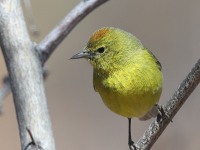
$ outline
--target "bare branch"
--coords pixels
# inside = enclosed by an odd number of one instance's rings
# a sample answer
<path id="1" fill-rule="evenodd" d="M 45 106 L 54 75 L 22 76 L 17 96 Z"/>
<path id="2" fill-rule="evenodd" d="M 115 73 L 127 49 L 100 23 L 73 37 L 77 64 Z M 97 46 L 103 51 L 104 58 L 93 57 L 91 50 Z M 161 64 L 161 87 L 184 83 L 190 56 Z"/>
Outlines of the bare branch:
<path id="1" fill-rule="evenodd" d="M 108 0 L 84 0 L 86 1 L 81 1 L 65 18 L 61 21 L 59 25 L 52 30 L 36 47 L 36 51 L 37 49 L 41 57 L 42 64 L 44 64 L 51 54 L 55 49 L 63 40 L 78 23 L 87 15 L 93 10 Z"/>
<path id="2" fill-rule="evenodd" d="M 139 147 L 144 150 L 149 150 L 153 145 L 159 137 L 175 115 L 187 99 L 194 90 L 199 83 L 200 81 L 200 58 L 198 61 L 187 76 L 180 85 L 178 89 L 176 90 L 174 94 L 164 107 L 165 112 L 169 115 L 170 118 L 164 118 L 162 122 L 158 123 L 157 122 L 156 120 L 151 123 L 149 127 L 145 132 L 142 137 L 137 143 L 137 147 Z"/>
<path id="3" fill-rule="evenodd" d="M 63 20 L 60 24 L 51 31 L 36 47 L 36 48 L 41 56 L 42 64 L 46 62 L 49 57 L 55 49 L 77 24 L 86 16 L 92 11 L 99 6 L 109 0 L 84 0 L 86 1 L 81 1 Z M 35 24 L 33 19 L 32 10 L 30 4 L 30 0 L 24 0 L 24 2 L 28 13 L 30 11 L 29 17 L 30 23 L 34 25 Z M 10 87 L 8 84 L 10 83 L 8 81 L 0 91 L 0 102 L 1 100 L 2 102 L 5 97 L 5 94 L 7 94 L 8 94 L 9 90 L 6 90 L 6 93 L 4 89 L 6 89 Z M 4 96 L 1 96 L 3 94 Z"/>
<path id="4" fill-rule="evenodd" d="M 39 53 L 42 63 L 43 64 L 47 61 L 49 57 L 55 49 L 77 24 L 86 16 L 92 11 L 99 6 L 109 0 L 84 0 L 86 1 L 82 1 L 63 19 L 64 20 L 50 32 L 36 47 L 36 49 Z M 34 25 L 34 20 L 31 19 L 33 19 L 31 6 L 30 5 L 30 0 L 24 0 L 26 7 L 28 13 L 30 10 L 29 19 L 30 19 L 30 23 Z M 4 85 L 6 86 L 1 89 L 0 88 L 0 93 L 4 92 L 6 91 L 1 91 L 5 89 L 3 88 L 9 87 L 9 82 Z M 4 99 L 3 97 L 0 97 L 0 101 Z"/>
<path id="5" fill-rule="evenodd" d="M 2 88 L 0 90 L 0 115 L 2 112 L 1 113 L 3 106 L 3 102 L 8 94 L 9 94 L 11 90 L 10 87 L 10 80 L 8 76 L 5 76 L 3 80 L 3 84 L 4 83 Z M 49 77 L 49 72 L 44 66 L 43 68 L 43 76 L 44 80 L 47 79 L 48 75 Z"/>
<path id="6" fill-rule="evenodd" d="M 24 20 L 20 0 L 2 0 L 0 3 L 0 43 L 2 50 L 6 63 L 10 78 L 10 83 L 13 95 L 19 128 L 20 132 L 20 136 L 22 149 L 24 149 L 29 142 L 30 144 L 30 138 L 27 132 L 26 127 L 30 127 L 31 131 L 34 136 L 35 141 L 41 143 L 41 147 L 50 150 L 54 150 L 55 146 L 51 126 L 51 124 L 47 107 L 45 94 L 44 90 L 42 72 L 42 68 L 41 63 L 38 58 L 37 53 L 33 50 L 34 46 L 29 37 Z"/>

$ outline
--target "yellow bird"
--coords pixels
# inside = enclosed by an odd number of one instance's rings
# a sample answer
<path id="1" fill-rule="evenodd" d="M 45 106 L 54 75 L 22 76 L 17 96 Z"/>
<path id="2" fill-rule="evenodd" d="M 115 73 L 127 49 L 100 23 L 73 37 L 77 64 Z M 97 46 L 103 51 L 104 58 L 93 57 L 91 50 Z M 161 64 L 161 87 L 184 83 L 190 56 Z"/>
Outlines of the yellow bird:
<path id="1" fill-rule="evenodd" d="M 131 118 L 134 117 L 140 118 L 144 120 L 149 119 L 148 115 L 150 111 L 154 109 L 154 107 L 159 100 L 162 90 L 162 85 L 163 77 L 161 71 L 161 65 L 154 55 L 149 50 L 145 48 L 142 44 L 136 37 L 129 33 L 120 29 L 111 27 L 106 27 L 100 29 L 93 33 L 83 51 L 73 56 L 71 59 L 85 58 L 92 64 L 93 68 L 93 82 L 94 88 L 100 95 L 104 103 L 109 109 L 117 114 L 128 118 L 129 122 L 129 140 L 128 142 L 130 149 L 136 148 L 132 140 L 131 135 Z"/>

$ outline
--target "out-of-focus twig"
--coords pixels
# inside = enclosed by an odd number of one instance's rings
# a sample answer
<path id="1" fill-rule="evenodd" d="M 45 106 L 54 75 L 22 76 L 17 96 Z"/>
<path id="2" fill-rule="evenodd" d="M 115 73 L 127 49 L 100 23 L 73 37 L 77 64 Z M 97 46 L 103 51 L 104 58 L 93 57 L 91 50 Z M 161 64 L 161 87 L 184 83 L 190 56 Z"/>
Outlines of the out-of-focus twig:
<path id="1" fill-rule="evenodd" d="M 39 52 L 42 63 L 43 65 L 55 49 L 63 40 L 78 23 L 87 15 L 96 8 L 107 1 L 109 0 L 83 0 L 59 23 L 59 25 L 52 30 L 36 47 L 36 50 Z"/>
<path id="2" fill-rule="evenodd" d="M 39 31 L 37 26 L 36 25 L 33 15 L 33 13 L 30 0 L 24 0 L 25 7 L 28 21 L 29 25 L 29 27 L 30 31 L 33 36 L 39 36 L 40 35 L 40 31 Z"/>
<path id="3" fill-rule="evenodd" d="M 8 95 L 10 91 L 10 87 L 9 78 L 7 75 L 5 78 L 4 76 L 2 88 L 0 90 L 0 103 L 2 103 L 7 95 Z"/>
<path id="4" fill-rule="evenodd" d="M 1 89 L 0 90 L 0 114 L 4 113 L 3 112 L 3 104 L 6 97 L 10 92 L 10 87 L 9 78 L 7 75 L 3 80 L 3 84 Z"/>

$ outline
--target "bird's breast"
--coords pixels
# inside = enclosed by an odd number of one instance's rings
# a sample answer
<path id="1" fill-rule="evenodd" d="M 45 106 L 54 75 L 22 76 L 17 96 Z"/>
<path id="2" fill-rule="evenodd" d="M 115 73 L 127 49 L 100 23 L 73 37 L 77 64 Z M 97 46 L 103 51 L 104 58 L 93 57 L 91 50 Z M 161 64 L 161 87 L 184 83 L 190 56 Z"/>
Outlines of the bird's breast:
<path id="1" fill-rule="evenodd" d="M 145 67 L 145 68 L 140 65 L 136 65 L 131 67 L 128 66 L 111 73 L 113 74 L 105 75 L 94 71 L 94 84 L 95 88 L 99 93 L 103 99 L 104 103 L 109 109 L 118 114 L 127 117 L 140 117 L 144 115 L 159 99 L 161 94 L 162 88 L 162 75 L 159 69 L 151 67 Z"/>

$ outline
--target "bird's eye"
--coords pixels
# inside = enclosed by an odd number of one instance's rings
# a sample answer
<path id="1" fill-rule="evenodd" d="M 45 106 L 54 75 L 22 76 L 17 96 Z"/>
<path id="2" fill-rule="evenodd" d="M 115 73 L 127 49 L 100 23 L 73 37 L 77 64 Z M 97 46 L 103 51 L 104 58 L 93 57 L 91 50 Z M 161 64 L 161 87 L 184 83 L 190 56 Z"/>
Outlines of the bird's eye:
<path id="1" fill-rule="evenodd" d="M 100 53 L 103 53 L 105 50 L 105 48 L 103 47 L 101 47 L 96 50 Z"/>

